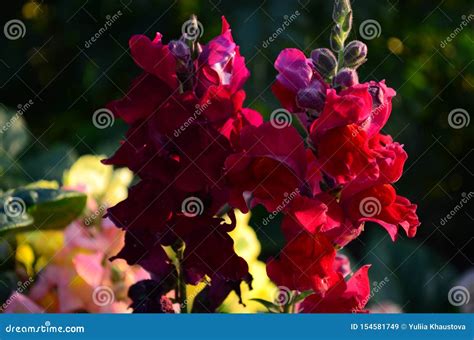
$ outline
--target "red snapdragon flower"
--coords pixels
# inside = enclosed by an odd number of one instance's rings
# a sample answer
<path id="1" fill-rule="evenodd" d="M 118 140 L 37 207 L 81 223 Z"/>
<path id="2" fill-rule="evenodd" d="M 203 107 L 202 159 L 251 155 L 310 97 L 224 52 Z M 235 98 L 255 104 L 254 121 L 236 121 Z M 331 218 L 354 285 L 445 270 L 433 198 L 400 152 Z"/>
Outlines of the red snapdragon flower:
<path id="1" fill-rule="evenodd" d="M 307 173 L 305 181 L 311 187 L 311 194 L 306 193 L 306 199 L 299 199 L 288 207 L 288 216 L 293 216 L 292 221 L 285 220 L 285 229 L 294 233 L 300 230 L 306 230 L 322 232 L 336 244 L 345 245 L 361 233 L 363 221 L 374 221 L 385 227 L 394 240 L 399 225 L 405 229 L 409 237 L 413 237 L 419 224 L 416 214 L 416 205 L 411 204 L 406 198 L 396 195 L 391 184 L 396 182 L 401 176 L 407 155 L 402 146 L 390 137 L 379 133 L 391 114 L 391 101 L 396 92 L 385 85 L 384 81 L 353 85 L 342 89 L 330 88 L 326 83 L 324 104 L 315 119 L 309 109 L 297 105 L 297 92 L 312 82 L 321 79 L 309 58 L 305 57 L 301 50 L 287 49 L 280 53 L 274 66 L 279 71 L 273 91 L 284 107 L 299 115 L 302 110 L 308 113 L 308 118 L 313 120 L 308 130 L 310 143 L 315 152 L 311 172 Z M 363 207 L 362 200 L 371 198 L 376 192 L 377 215 L 371 215 L 360 211 Z M 309 212 L 317 208 L 322 204 L 326 206 L 326 221 L 315 228 L 314 217 Z M 326 190 L 336 190 L 340 193 L 336 197 L 321 192 L 322 187 Z M 289 105 L 290 101 L 296 105 Z"/>
<path id="2" fill-rule="evenodd" d="M 143 35 L 133 36 L 130 40 L 130 51 L 135 62 L 144 72 L 133 81 L 130 89 L 124 98 L 111 102 L 107 107 L 130 126 L 125 139 L 115 154 L 103 163 L 128 167 L 140 177 L 141 181 L 130 190 L 128 198 L 108 210 L 108 216 L 120 227 L 126 230 L 126 246 L 115 256 L 126 259 L 128 263 L 138 263 L 153 274 L 159 282 L 177 274 L 162 246 L 173 246 L 180 242 L 186 246 L 180 264 L 186 283 L 196 284 L 206 277 L 212 281 L 211 300 L 210 306 L 217 307 L 230 292 L 243 280 L 250 282 L 247 263 L 234 253 L 232 240 L 228 234 L 235 226 L 235 220 L 228 224 L 214 216 L 228 200 L 229 191 L 225 184 L 224 165 L 228 156 L 240 148 L 238 137 L 241 129 L 262 124 L 262 118 L 258 112 L 243 107 L 245 96 L 242 86 L 249 76 L 245 61 L 232 37 L 230 27 L 223 17 L 221 34 L 204 45 L 192 41 L 192 51 L 185 37 L 165 44 L 161 34 L 157 33 L 154 41 Z M 183 202 L 191 196 L 199 200 L 202 206 L 194 217 L 183 213 Z M 161 299 L 157 297 L 151 305 L 156 306 Z M 141 288 L 137 286 L 135 292 L 153 285 L 149 284 Z"/>
<path id="3" fill-rule="evenodd" d="M 288 241 L 277 259 L 271 259 L 267 265 L 267 272 L 270 278 L 277 284 L 293 290 L 303 291 L 311 289 L 315 292 L 304 300 L 300 307 L 302 312 L 312 313 L 316 312 L 335 313 L 361 312 L 368 301 L 368 297 L 370 293 L 370 286 L 368 278 L 368 270 L 370 266 L 363 266 L 350 278 L 346 281 L 344 277 L 348 275 L 346 266 L 350 266 L 347 260 L 336 256 L 336 252 L 333 246 L 326 237 L 318 233 L 303 232 L 296 237 Z"/>
<path id="4" fill-rule="evenodd" d="M 300 306 L 302 312 L 307 313 L 368 313 L 364 308 L 369 299 L 370 293 L 370 285 L 368 275 L 368 271 L 371 265 L 364 265 L 346 281 L 339 273 L 339 280 L 323 294 L 316 293 L 307 297 Z"/>
<path id="5" fill-rule="evenodd" d="M 341 262 L 336 260 L 334 246 L 344 246 L 360 235 L 367 220 L 383 225 L 394 241 L 401 226 L 409 237 L 414 237 L 420 223 L 416 214 L 416 205 L 396 193 L 393 184 L 401 177 L 407 156 L 401 145 L 393 141 L 391 137 L 380 133 L 391 113 L 391 100 L 395 94 L 394 90 L 386 86 L 384 81 L 359 84 L 356 71 L 348 68 L 340 70 L 331 83 L 325 83 L 337 73 L 330 68 L 337 69 L 338 63 L 329 50 L 319 49 L 312 60 L 296 49 L 284 49 L 274 63 L 278 74 L 272 89 L 282 106 L 297 116 L 307 130 L 308 135 L 305 161 L 299 164 L 306 166 L 298 177 L 299 193 L 283 210 L 282 229 L 287 242 L 278 259 L 269 260 L 267 267 L 268 275 L 278 284 L 298 291 L 313 289 L 315 293 L 305 299 L 301 306 L 305 312 L 361 312 L 367 302 L 370 291 L 367 274 L 369 266 L 364 266 L 347 281 L 335 267 L 341 268 Z M 271 142 L 266 145 L 269 154 L 278 149 L 279 144 L 291 138 L 275 135 Z M 279 197 L 268 195 L 262 203 L 269 211 L 277 205 Z M 362 42 L 351 44 L 363 55 L 361 60 L 352 59 L 348 61 L 359 65 L 367 53 Z M 281 178 L 269 176 L 264 179 L 266 183 L 276 182 L 282 187 Z M 241 158 L 250 156 L 250 151 L 244 150 Z M 316 69 L 326 72 L 323 78 Z M 284 183 L 292 183 L 288 175 Z M 253 193 L 259 195 L 254 184 Z M 322 60 L 322 65 L 315 64 Z M 278 164 L 285 164 L 281 159 Z M 295 167 L 285 165 L 290 169 Z"/>

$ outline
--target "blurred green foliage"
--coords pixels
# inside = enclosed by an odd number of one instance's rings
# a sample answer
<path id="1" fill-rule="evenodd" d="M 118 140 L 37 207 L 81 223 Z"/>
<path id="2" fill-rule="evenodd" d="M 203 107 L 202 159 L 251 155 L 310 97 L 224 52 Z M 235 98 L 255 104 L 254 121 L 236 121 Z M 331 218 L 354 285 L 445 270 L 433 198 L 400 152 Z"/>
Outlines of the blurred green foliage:
<path id="1" fill-rule="evenodd" d="M 5 189 L 42 178 L 60 180 L 63 172 L 81 154 L 112 154 L 124 132 L 124 123 L 116 121 L 113 127 L 101 130 L 92 125 L 91 114 L 112 99 L 123 96 L 131 79 L 139 73 L 127 50 L 127 41 L 132 34 L 143 33 L 152 37 L 156 31 L 163 33 L 166 41 L 180 35 L 182 23 L 194 12 L 204 26 L 204 41 L 220 32 L 220 15 L 226 15 L 252 75 L 246 86 L 248 106 L 260 111 L 267 117 L 278 105 L 270 90 L 275 74 L 272 64 L 281 49 L 294 46 L 308 53 L 315 48 L 328 46 L 332 3 L 319 1 L 224 1 L 100 0 L 22 1 L 2 4 L 2 24 L 12 19 L 22 19 L 26 28 L 26 36 L 17 40 L 0 39 L 0 103 L 0 127 L 13 116 L 20 105 L 33 102 L 7 133 L 0 134 L 0 188 Z M 474 111 L 474 49 L 473 20 L 459 31 L 460 23 L 474 13 L 474 4 L 467 0 L 425 1 L 368 0 L 353 1 L 354 19 L 352 39 L 360 39 L 359 26 L 364 20 L 373 19 L 381 25 L 380 37 L 365 41 L 369 47 L 368 62 L 359 69 L 360 81 L 385 79 L 397 92 L 391 118 L 384 130 L 405 146 L 409 156 L 404 176 L 396 186 L 400 193 L 418 204 L 422 225 L 416 238 L 408 241 L 403 235 L 394 245 L 378 227 L 369 224 L 361 238 L 346 249 L 355 264 L 372 263 L 371 276 L 376 282 L 390 276 L 389 287 L 372 298 L 376 303 L 387 299 L 395 301 L 407 312 L 450 311 L 446 294 L 457 276 L 472 266 L 472 232 L 473 228 L 472 203 L 442 227 L 439 222 L 459 201 L 462 192 L 472 192 L 472 162 L 473 123 L 461 129 L 452 129 L 448 123 L 448 115 L 453 109 L 462 108 L 472 115 Z M 266 213 L 256 208 L 252 222 L 263 244 L 262 259 L 274 254 L 282 244 L 277 225 L 263 226 L 259 223 Z M 98 40 L 87 47 L 86 42 L 119 10 L 122 14 Z M 301 14 L 267 47 L 263 44 L 296 10 Z M 458 32 L 450 43 L 442 44 L 452 32 Z"/>

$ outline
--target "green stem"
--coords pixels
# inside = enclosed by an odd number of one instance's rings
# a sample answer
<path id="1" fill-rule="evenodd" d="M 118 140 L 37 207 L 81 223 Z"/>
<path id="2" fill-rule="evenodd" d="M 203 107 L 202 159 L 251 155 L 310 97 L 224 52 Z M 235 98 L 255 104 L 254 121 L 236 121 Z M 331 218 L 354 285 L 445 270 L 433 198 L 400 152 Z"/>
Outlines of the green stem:
<path id="1" fill-rule="evenodd" d="M 338 63 L 336 69 L 336 74 L 340 71 L 343 65 L 344 61 L 343 54 L 344 56 L 344 49 L 345 45 L 343 41 L 343 43 L 341 49 L 338 53 Z"/>
<path id="2" fill-rule="evenodd" d="M 346 41 L 348 37 L 350 32 L 342 32 L 341 42 L 342 40 L 341 48 L 338 52 L 338 62 L 336 70 L 336 74 L 343 68 L 344 60 L 344 55 L 345 41 Z"/>
<path id="3" fill-rule="evenodd" d="M 293 303 L 290 308 L 289 313 L 294 314 L 296 309 L 296 303 Z"/>

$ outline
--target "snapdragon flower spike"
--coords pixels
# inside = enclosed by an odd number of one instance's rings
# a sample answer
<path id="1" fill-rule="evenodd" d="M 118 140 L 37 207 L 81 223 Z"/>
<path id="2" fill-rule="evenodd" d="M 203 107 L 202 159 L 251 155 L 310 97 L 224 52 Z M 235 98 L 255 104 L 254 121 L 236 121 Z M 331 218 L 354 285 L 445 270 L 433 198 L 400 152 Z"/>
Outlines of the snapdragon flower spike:
<path id="1" fill-rule="evenodd" d="M 142 180 L 130 190 L 128 198 L 108 210 L 108 216 L 120 227 L 127 231 L 125 246 L 116 257 L 124 258 L 129 263 L 137 263 L 152 273 L 157 282 L 175 274 L 174 267 L 162 247 L 184 242 L 185 249 L 181 265 L 187 283 L 196 284 L 205 278 L 210 278 L 214 287 L 212 296 L 224 299 L 231 286 L 239 285 L 242 280 L 249 281 L 248 267 L 245 261 L 234 253 L 232 238 L 227 234 L 235 227 L 235 221 L 229 224 L 214 216 L 228 200 L 229 191 L 225 184 L 224 163 L 231 154 L 241 149 L 239 136 L 242 129 L 251 126 L 258 126 L 263 122 L 259 112 L 243 107 L 245 93 L 242 88 L 249 76 L 249 72 L 234 40 L 228 22 L 222 17 L 222 33 L 206 44 L 194 42 L 193 49 L 189 48 L 184 37 L 166 44 L 160 33 L 152 40 L 142 34 L 130 38 L 130 48 L 133 59 L 143 72 L 132 83 L 126 97 L 110 102 L 107 107 L 130 126 L 125 139 L 115 154 L 103 163 L 112 165 L 128 167 Z M 202 208 L 196 216 L 187 216 L 182 210 L 183 201 L 191 196 L 200 200 Z M 213 301 L 212 306 L 218 307 L 219 301 Z M 138 306 L 140 301 L 133 301 Z"/>
<path id="2" fill-rule="evenodd" d="M 311 174 L 307 174 L 306 182 L 312 186 L 313 195 L 308 195 L 317 207 L 320 202 L 336 207 L 341 213 L 336 222 L 322 227 L 325 232 L 330 232 L 330 238 L 339 246 L 345 245 L 360 234 L 362 222 L 370 220 L 379 223 L 388 231 L 392 239 L 396 238 L 398 226 L 402 227 L 410 237 L 414 236 L 419 223 L 415 212 L 417 207 L 403 197 L 390 195 L 391 189 L 382 190 L 387 195 L 377 196 L 376 209 L 377 215 L 364 216 L 364 212 L 358 216 L 349 213 L 348 207 L 359 203 L 363 206 L 362 198 L 371 198 L 371 188 L 395 183 L 401 176 L 407 156 L 402 146 L 380 132 L 390 116 L 395 91 L 387 86 L 384 81 L 358 84 L 352 75 L 355 71 L 342 69 L 335 79 L 337 89 L 326 86 L 325 101 L 321 112 L 308 129 L 310 144 L 314 150 L 313 170 Z M 288 96 L 281 97 L 281 93 L 294 93 L 294 85 L 289 80 L 291 75 L 306 75 L 298 79 L 307 79 L 308 65 L 302 62 L 305 58 L 301 51 L 291 49 L 282 51 L 275 64 L 278 71 L 283 69 L 281 65 L 294 65 L 286 67 L 284 72 L 278 74 L 274 91 L 283 106 L 295 114 L 301 110 L 295 105 L 288 105 Z M 330 203 L 325 195 L 316 195 L 321 188 L 326 186 L 328 178 L 332 188 L 338 188 L 339 196 Z M 296 225 L 310 223 L 298 218 Z"/>
<path id="3" fill-rule="evenodd" d="M 272 90 L 284 108 L 301 119 L 308 136 L 305 142 L 289 127 L 281 129 L 266 123 L 258 128 L 250 127 L 242 130 L 241 139 L 242 150 L 226 160 L 227 179 L 231 192 L 230 203 L 242 210 L 247 210 L 247 205 L 262 204 L 269 211 L 283 212 L 282 228 L 287 243 L 278 257 L 268 262 L 267 273 L 275 283 L 297 291 L 312 289 L 316 293 L 306 298 L 301 306 L 305 312 L 363 312 L 369 296 L 368 266 L 363 266 L 348 280 L 335 267 L 335 248 L 343 247 L 360 235 L 367 221 L 378 223 L 387 230 L 391 238 L 395 241 L 401 227 L 408 237 L 414 237 L 420 223 L 416 214 L 416 205 L 396 193 L 393 184 L 401 177 L 407 155 L 400 144 L 381 132 L 390 115 L 395 91 L 382 82 L 372 81 L 360 84 L 355 69 L 366 60 L 367 48 L 364 44 L 356 41 L 343 48 L 352 24 L 352 12 L 348 1 L 336 1 L 333 18 L 335 23 L 331 37 L 332 50 L 339 52 L 340 66 L 331 50 L 315 49 L 310 60 L 303 52 L 293 48 L 283 50 L 274 62 L 278 73 Z M 296 186 L 298 194 L 282 204 L 282 197 Z M 308 119 L 302 119 L 304 113 Z"/>

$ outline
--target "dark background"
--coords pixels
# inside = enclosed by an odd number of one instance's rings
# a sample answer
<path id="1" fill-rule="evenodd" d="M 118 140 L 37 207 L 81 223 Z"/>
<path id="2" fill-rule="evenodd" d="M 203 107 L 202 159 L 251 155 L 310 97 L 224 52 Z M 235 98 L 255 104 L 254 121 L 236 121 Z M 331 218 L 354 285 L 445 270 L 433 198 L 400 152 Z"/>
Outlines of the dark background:
<path id="1" fill-rule="evenodd" d="M 8 118 L 8 109 L 15 110 L 31 100 L 33 104 L 24 112 L 25 127 L 0 136 L 0 188 L 4 189 L 43 178 L 59 180 L 63 170 L 82 154 L 111 154 L 126 129 L 122 122 L 116 120 L 113 127 L 101 130 L 92 125 L 92 114 L 110 100 L 122 96 L 131 80 L 139 73 L 128 52 L 128 39 L 133 34 L 142 33 L 152 37 L 156 31 L 163 33 L 165 41 L 180 37 L 182 24 L 194 12 L 204 27 L 203 42 L 220 33 L 220 15 L 226 15 L 252 75 L 246 85 L 247 95 L 246 105 L 258 110 L 267 117 L 278 105 L 270 90 L 276 72 L 272 65 L 281 48 L 298 47 L 308 54 L 313 48 L 328 46 L 332 1 L 226 1 L 64 0 L 60 1 L 9 1 L 2 4 L 1 25 L 12 19 L 20 19 L 26 26 L 25 37 L 10 41 L 0 32 L 0 111 L 4 123 Z M 353 269 L 365 263 L 373 263 L 370 275 L 375 285 L 386 277 L 390 281 L 371 300 L 373 305 L 390 300 L 409 312 L 449 312 L 458 310 L 448 303 L 448 291 L 473 264 L 473 224 L 472 200 L 444 225 L 439 223 L 462 199 L 462 193 L 473 192 L 473 123 L 461 129 L 454 129 L 448 123 L 448 113 L 460 107 L 472 115 L 474 99 L 474 19 L 443 47 L 442 42 L 461 25 L 462 21 L 474 13 L 474 4 L 469 0 L 420 1 L 373 0 L 353 1 L 354 27 L 350 38 L 363 40 L 369 47 L 368 62 L 358 70 L 361 81 L 385 79 L 397 92 L 391 117 L 384 131 L 404 145 L 409 155 L 403 177 L 396 185 L 398 192 L 418 204 L 422 224 L 416 237 L 409 240 L 401 234 L 397 243 L 392 243 L 383 228 L 368 224 L 365 233 L 344 251 L 351 256 Z M 282 246 L 277 224 L 265 227 L 259 223 L 266 213 L 257 207 L 251 220 L 263 245 L 262 260 L 273 254 Z M 381 26 L 380 36 L 370 40 L 360 39 L 359 26 L 366 19 L 376 20 Z M 104 34 L 87 49 L 85 43 L 107 22 L 107 16 L 119 12 L 123 13 Z M 301 14 L 266 49 L 261 44 L 296 11 Z"/>

